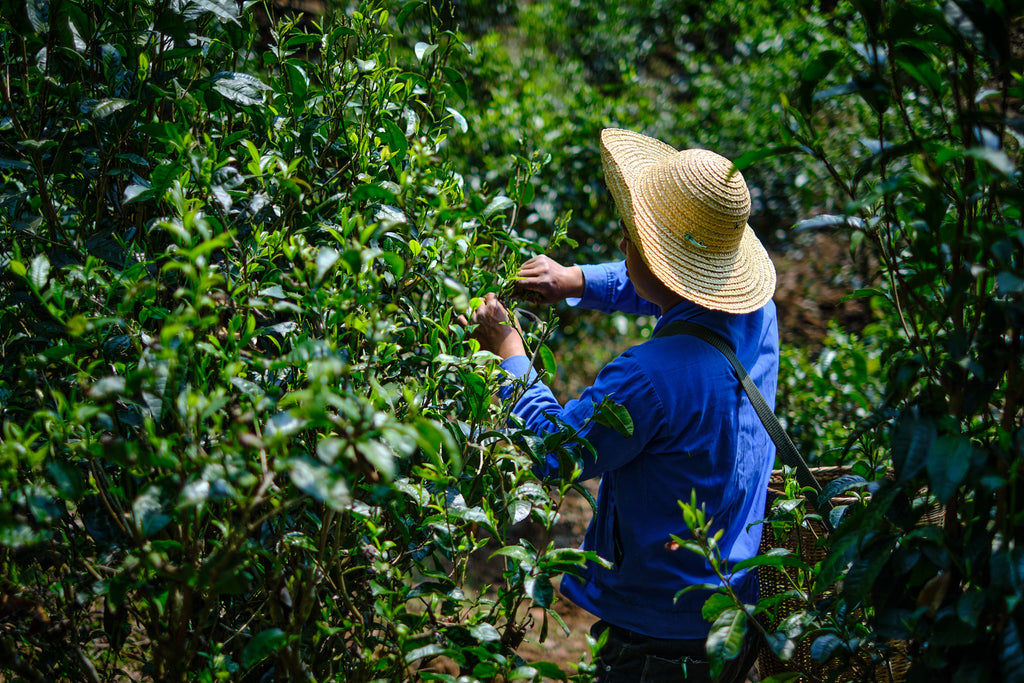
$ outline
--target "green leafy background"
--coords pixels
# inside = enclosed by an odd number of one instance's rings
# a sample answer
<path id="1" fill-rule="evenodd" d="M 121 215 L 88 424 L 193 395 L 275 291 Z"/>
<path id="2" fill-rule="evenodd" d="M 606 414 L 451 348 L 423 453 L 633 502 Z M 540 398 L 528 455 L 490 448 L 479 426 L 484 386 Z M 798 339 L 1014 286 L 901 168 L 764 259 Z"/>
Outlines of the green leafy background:
<path id="1" fill-rule="evenodd" d="M 796 608 L 768 595 L 756 606 L 737 602 L 699 501 L 689 499 L 680 514 L 694 535 L 682 545 L 707 556 L 726 586 L 706 607 L 716 671 L 748 627 L 763 630 L 772 651 L 795 670 L 826 664 L 822 678 L 875 680 L 899 661 L 911 679 L 1016 680 L 1021 677 L 1019 509 L 1021 426 L 1022 234 L 1020 230 L 1020 7 L 996 2 L 703 3 L 671 2 L 486 3 L 466 1 L 282 5 L 275 3 L 4 0 L 0 17 L 4 69 L 0 99 L 0 669 L 13 680 L 412 680 L 590 678 L 589 651 L 576 664 L 523 656 L 523 638 L 565 638 L 552 581 L 594 559 L 557 541 L 556 526 L 579 484 L 541 485 L 530 466 L 549 452 L 571 476 L 583 444 L 571 430 L 541 438 L 508 422 L 510 403 L 491 400 L 503 377 L 456 319 L 490 291 L 521 312 L 529 353 L 565 399 L 620 350 L 646 337 L 653 321 L 532 307 L 515 299 L 516 266 L 537 252 L 575 263 L 615 259 L 616 215 L 600 174 L 599 131 L 621 125 L 684 147 L 710 147 L 736 160 L 752 192 L 754 227 L 777 261 L 784 346 L 778 412 L 812 465 L 846 465 L 830 538 L 815 561 L 772 550 L 751 565 L 789 569 Z M 815 512 L 789 481 L 770 523 L 777 535 L 813 521 Z M 609 403 L 596 418 L 628 431 L 630 417 Z"/>

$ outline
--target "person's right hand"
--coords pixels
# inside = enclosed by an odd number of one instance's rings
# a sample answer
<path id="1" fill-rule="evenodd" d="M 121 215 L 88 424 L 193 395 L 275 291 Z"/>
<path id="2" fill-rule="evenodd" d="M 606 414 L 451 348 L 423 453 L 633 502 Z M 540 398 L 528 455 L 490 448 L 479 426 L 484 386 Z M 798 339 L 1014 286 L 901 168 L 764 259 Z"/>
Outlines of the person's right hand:
<path id="1" fill-rule="evenodd" d="M 551 304 L 569 297 L 582 297 L 586 283 L 580 266 L 565 267 L 546 256 L 540 255 L 527 260 L 519 269 L 516 285 L 517 290 L 535 293 L 530 299 L 539 303 Z"/>

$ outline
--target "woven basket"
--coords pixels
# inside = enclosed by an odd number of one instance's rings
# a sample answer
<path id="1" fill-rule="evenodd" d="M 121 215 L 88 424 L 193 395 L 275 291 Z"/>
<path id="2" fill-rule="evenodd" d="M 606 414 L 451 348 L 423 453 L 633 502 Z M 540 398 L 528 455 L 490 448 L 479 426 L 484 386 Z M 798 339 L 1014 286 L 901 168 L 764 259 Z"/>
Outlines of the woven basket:
<path id="1" fill-rule="evenodd" d="M 904 682 L 908 668 L 907 643 L 892 643 L 896 654 L 889 662 L 876 668 L 873 673 L 855 670 L 840 671 L 838 663 L 820 663 L 810 656 L 812 638 L 805 637 L 798 642 L 794 656 L 788 661 L 779 660 L 766 645 L 762 644 L 758 657 L 758 671 L 761 679 L 787 672 L 806 672 L 821 680 L 865 680 Z M 801 529 L 794 529 L 783 535 L 765 523 L 759 552 L 763 554 L 773 548 L 785 548 L 800 556 L 811 567 L 825 558 L 825 550 L 820 542 L 827 533 L 822 522 L 809 520 Z M 762 598 L 784 592 L 792 586 L 792 582 L 783 571 L 795 577 L 796 569 L 791 568 L 779 569 L 760 566 L 758 573 L 760 593 Z M 785 618 L 802 607 L 797 600 L 787 599 L 777 604 L 773 615 L 765 615 L 764 624 L 769 632 L 774 632 Z M 811 468 L 819 483 L 823 486 L 840 477 L 851 473 L 848 467 Z M 785 481 L 782 470 L 775 470 L 769 483 L 769 496 L 766 512 L 766 518 L 771 510 L 772 499 L 784 491 Z M 855 498 L 834 497 L 833 505 L 850 504 Z M 807 677 L 800 677 L 799 681 L 808 682 Z"/>

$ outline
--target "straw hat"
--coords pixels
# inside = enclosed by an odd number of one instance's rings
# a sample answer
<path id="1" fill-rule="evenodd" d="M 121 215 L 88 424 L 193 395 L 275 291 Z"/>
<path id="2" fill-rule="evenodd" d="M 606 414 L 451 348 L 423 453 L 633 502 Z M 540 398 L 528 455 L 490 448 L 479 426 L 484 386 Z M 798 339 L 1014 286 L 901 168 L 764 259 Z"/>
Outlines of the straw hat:
<path id="1" fill-rule="evenodd" d="M 601 153 L 606 182 L 622 219 L 645 263 L 659 280 L 677 294 L 706 308 L 735 313 L 747 313 L 759 309 L 773 297 L 776 281 L 775 269 L 765 249 L 747 223 L 750 210 L 750 196 L 743 177 L 730 161 L 713 152 L 697 149 L 679 151 L 655 139 L 628 130 L 604 129 L 601 135 Z"/>

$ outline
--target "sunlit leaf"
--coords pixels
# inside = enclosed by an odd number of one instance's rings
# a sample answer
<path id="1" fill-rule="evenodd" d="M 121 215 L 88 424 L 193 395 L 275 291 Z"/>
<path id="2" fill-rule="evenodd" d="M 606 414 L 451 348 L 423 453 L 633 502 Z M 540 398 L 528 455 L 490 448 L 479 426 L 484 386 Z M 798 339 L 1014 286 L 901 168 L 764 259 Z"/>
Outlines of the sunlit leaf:
<path id="1" fill-rule="evenodd" d="M 485 622 L 469 625 L 468 629 L 470 634 L 479 642 L 500 642 L 501 636 L 497 629 L 491 624 Z"/>
<path id="2" fill-rule="evenodd" d="M 497 213 L 504 211 L 515 206 L 515 204 L 510 198 L 500 195 L 491 200 L 482 213 L 483 217 L 489 219 Z"/>
<path id="3" fill-rule="evenodd" d="M 438 46 L 437 44 L 430 44 L 423 42 L 416 42 L 414 49 L 417 60 L 421 62 L 437 50 Z"/>
<path id="4" fill-rule="evenodd" d="M 557 363 L 554 354 L 546 344 L 542 344 L 538 350 L 538 354 L 545 372 L 549 378 L 555 377 L 557 372 Z"/>
<path id="5" fill-rule="evenodd" d="M 987 147 L 977 147 L 967 151 L 967 155 L 985 162 L 993 169 L 1005 175 L 1013 175 L 1016 170 L 1016 166 L 1004 150 Z"/>
<path id="6" fill-rule="evenodd" d="M 445 653 L 445 648 L 438 644 L 433 643 L 413 650 L 405 654 L 405 663 L 410 664 L 420 659 L 436 656 Z"/>
<path id="7" fill-rule="evenodd" d="M 43 34 L 47 32 L 49 28 L 50 8 L 50 4 L 49 0 L 27 0 L 26 5 L 26 9 L 28 17 L 34 31 L 38 34 Z"/>
<path id="8" fill-rule="evenodd" d="M 165 527 L 171 522 L 171 517 L 164 511 L 160 496 L 159 488 L 150 486 L 134 500 L 132 507 L 132 512 L 136 527 L 144 538 L 150 538 Z"/>
<path id="9" fill-rule="evenodd" d="M 262 104 L 264 100 L 263 92 L 271 88 L 254 76 L 245 73 L 224 71 L 216 74 L 211 78 L 214 89 L 226 98 L 240 104 L 253 106 Z"/>
<path id="10" fill-rule="evenodd" d="M 47 285 L 50 268 L 50 262 L 45 254 L 39 254 L 33 259 L 29 273 L 29 280 L 33 287 L 38 291 L 44 291 Z"/>

